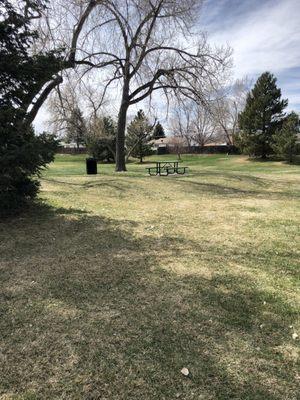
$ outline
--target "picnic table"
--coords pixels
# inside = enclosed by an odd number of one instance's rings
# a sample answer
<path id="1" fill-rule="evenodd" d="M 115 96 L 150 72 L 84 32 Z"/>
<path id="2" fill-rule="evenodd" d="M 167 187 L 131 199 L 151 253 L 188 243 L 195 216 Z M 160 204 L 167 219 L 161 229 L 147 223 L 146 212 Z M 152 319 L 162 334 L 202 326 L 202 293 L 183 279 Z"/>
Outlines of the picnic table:
<path id="1" fill-rule="evenodd" d="M 157 175 L 162 176 L 160 175 L 166 176 L 170 174 L 184 174 L 188 171 L 188 167 L 183 167 L 179 166 L 179 161 L 157 161 L 155 162 L 156 166 L 154 167 L 147 167 L 146 169 L 148 172 L 150 176 L 155 176 Z"/>

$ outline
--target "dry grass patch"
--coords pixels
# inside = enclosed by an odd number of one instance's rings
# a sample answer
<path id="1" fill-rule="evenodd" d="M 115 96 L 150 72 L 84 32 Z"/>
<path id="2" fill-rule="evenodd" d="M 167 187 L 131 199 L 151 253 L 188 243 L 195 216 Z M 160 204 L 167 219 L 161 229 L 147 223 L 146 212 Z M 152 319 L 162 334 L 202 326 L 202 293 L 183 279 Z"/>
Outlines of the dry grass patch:
<path id="1" fill-rule="evenodd" d="M 84 177 L 84 159 L 59 157 L 44 177 L 42 194 L 45 204 L 0 225 L 0 293 L 1 297 L 0 310 L 0 399 L 195 399 L 296 400 L 299 386 L 299 341 L 293 339 L 292 334 L 300 331 L 299 320 L 299 168 L 282 164 L 252 163 L 238 157 L 193 157 L 183 161 L 192 168 L 190 176 L 154 179 L 145 176 L 144 167 L 130 163 L 128 174 L 114 174 L 112 166 L 100 166 L 101 174 L 95 177 Z M 183 367 L 189 368 L 190 375 L 187 379 L 180 372 Z"/>

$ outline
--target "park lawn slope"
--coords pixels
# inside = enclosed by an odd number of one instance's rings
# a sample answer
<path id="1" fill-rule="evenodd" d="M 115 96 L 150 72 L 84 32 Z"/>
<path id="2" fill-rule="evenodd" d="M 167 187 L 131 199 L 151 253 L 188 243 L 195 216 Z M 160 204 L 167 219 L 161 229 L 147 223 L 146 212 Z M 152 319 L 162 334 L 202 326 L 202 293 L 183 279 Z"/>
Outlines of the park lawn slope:
<path id="1" fill-rule="evenodd" d="M 115 173 L 113 165 L 99 165 L 98 176 L 85 176 L 84 156 L 59 155 L 42 177 L 41 204 L 25 213 L 0 224 L 0 313 L 0 399 L 203 399 L 270 400 L 297 399 L 299 386 L 299 307 L 299 277 L 300 167 L 277 162 L 254 162 L 240 156 L 183 156 L 182 164 L 191 167 L 188 176 L 148 177 L 144 168 L 159 157 L 152 156 L 142 165 L 133 162 L 128 165 L 128 173 Z M 190 376 L 185 378 L 180 372 L 183 367 L 189 368 Z M 161 158 L 175 159 L 170 155 Z"/>

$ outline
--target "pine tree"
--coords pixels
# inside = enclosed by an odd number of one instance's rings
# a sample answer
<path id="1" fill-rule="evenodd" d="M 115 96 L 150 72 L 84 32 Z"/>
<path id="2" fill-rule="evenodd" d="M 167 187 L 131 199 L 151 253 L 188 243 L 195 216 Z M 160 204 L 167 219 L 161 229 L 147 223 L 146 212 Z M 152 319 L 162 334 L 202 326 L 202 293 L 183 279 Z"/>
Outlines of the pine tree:
<path id="1" fill-rule="evenodd" d="M 165 138 L 166 135 L 165 134 L 163 126 L 161 125 L 159 121 L 158 121 L 156 125 L 155 126 L 153 134 L 153 137 L 154 139 Z"/>
<path id="2" fill-rule="evenodd" d="M 18 2 L 18 8 L 15 7 L 16 1 L 0 0 L 1 17 L 0 24 L 0 214 L 6 214 L 11 209 L 15 209 L 21 206 L 28 200 L 35 197 L 40 183 L 36 178 L 47 163 L 53 160 L 57 142 L 53 137 L 45 134 L 38 136 L 34 134 L 33 128 L 25 122 L 27 109 L 43 84 L 49 80 L 60 64 L 60 60 L 54 52 L 32 55 L 30 50 L 33 42 L 37 37 L 37 33 L 32 27 L 32 20 L 37 18 L 39 12 L 43 7 L 43 2 L 36 0 Z"/>
<path id="3" fill-rule="evenodd" d="M 241 134 L 238 142 L 243 151 L 252 156 L 259 156 L 265 159 L 272 151 L 272 136 L 282 125 L 285 115 L 282 111 L 287 107 L 288 101 L 281 98 L 281 91 L 276 84 L 277 79 L 270 72 L 264 72 L 258 79 L 254 87 L 247 97 L 245 109 L 239 116 L 239 126 L 241 130 Z"/>
<path id="4" fill-rule="evenodd" d="M 87 135 L 87 144 L 88 152 L 95 158 L 99 161 L 107 160 L 105 161 L 109 162 L 116 160 L 115 159 L 116 135 L 116 126 L 114 121 L 111 116 L 104 116 L 102 117 L 97 117 L 92 120 L 89 127 L 89 132 Z"/>
<path id="5" fill-rule="evenodd" d="M 82 112 L 79 107 L 76 107 L 71 111 L 70 116 L 67 121 L 67 129 L 66 140 L 69 142 L 75 142 L 78 150 L 80 145 L 82 145 L 86 143 L 86 126 L 84 118 Z"/>
<path id="6" fill-rule="evenodd" d="M 297 152 L 297 135 L 299 131 L 299 116 L 295 112 L 291 112 L 287 117 L 283 123 L 282 129 L 277 131 L 273 138 L 273 143 L 272 147 L 276 154 L 283 158 L 290 163 L 292 163 L 294 157 Z"/>
<path id="7" fill-rule="evenodd" d="M 137 114 L 129 125 L 127 129 L 126 146 L 128 150 L 128 156 L 130 155 L 135 158 L 139 158 L 140 162 L 142 163 L 144 157 L 152 153 L 151 144 L 149 143 L 152 138 L 152 134 L 153 126 L 151 126 L 148 119 L 142 110 L 139 110 Z"/>

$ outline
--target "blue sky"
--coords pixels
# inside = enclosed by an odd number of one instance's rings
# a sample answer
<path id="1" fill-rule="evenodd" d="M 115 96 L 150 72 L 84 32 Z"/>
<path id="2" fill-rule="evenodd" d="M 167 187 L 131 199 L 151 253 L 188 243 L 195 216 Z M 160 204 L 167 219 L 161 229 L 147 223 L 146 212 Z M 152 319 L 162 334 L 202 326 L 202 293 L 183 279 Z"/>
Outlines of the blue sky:
<path id="1" fill-rule="evenodd" d="M 255 81 L 260 74 L 267 70 L 273 73 L 278 79 L 278 85 L 282 90 L 282 96 L 289 99 L 289 108 L 300 112 L 300 0 L 205 0 L 199 22 L 200 28 L 208 32 L 210 41 L 219 44 L 228 44 L 233 48 L 234 76 L 240 78 L 246 75 Z"/>

